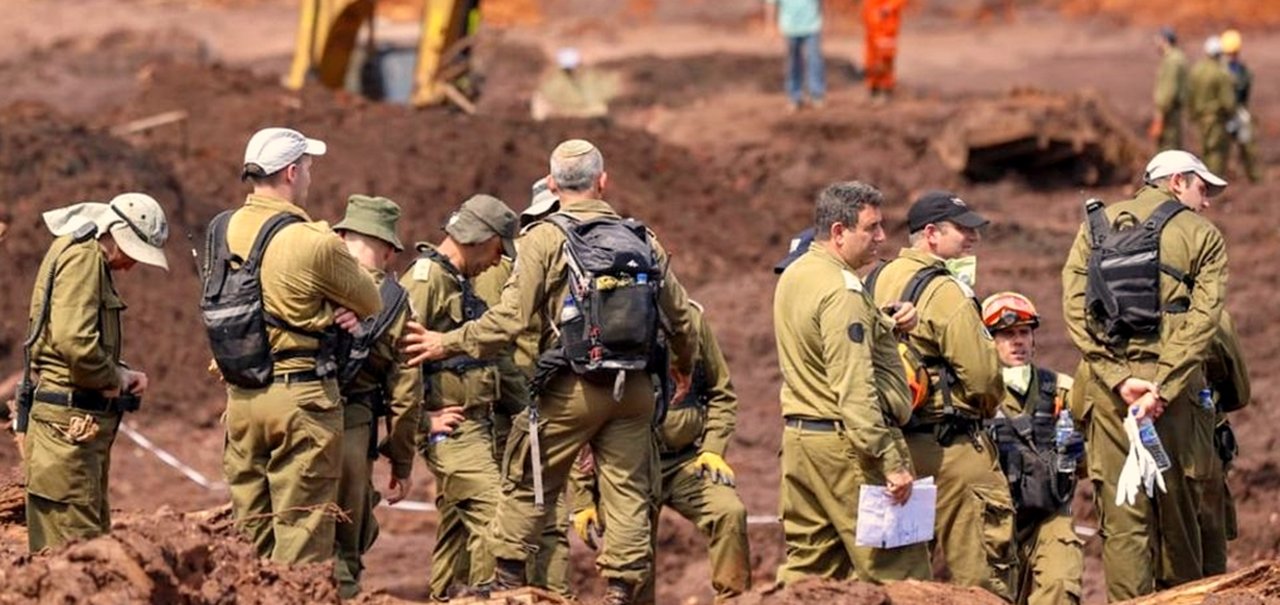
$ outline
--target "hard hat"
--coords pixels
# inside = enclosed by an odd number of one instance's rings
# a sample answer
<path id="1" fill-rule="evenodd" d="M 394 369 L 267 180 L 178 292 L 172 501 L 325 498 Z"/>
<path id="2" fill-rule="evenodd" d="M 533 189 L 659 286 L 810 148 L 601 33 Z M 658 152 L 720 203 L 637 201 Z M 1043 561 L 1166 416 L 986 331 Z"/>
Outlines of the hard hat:
<path id="1" fill-rule="evenodd" d="M 991 333 L 1017 326 L 1025 325 L 1035 329 L 1039 327 L 1040 320 L 1038 312 L 1030 299 L 1023 295 L 1012 291 L 1006 291 L 994 294 L 985 299 L 982 305 L 982 315 L 984 324 Z"/>
<path id="2" fill-rule="evenodd" d="M 1242 45 L 1242 38 L 1240 32 L 1234 29 L 1229 29 L 1221 34 L 1220 39 L 1222 52 L 1229 53 L 1238 53 Z"/>
<path id="3" fill-rule="evenodd" d="M 1219 56 L 1222 52 L 1222 43 L 1219 36 L 1209 36 L 1204 43 L 1204 51 L 1206 55 L 1213 56 Z"/>

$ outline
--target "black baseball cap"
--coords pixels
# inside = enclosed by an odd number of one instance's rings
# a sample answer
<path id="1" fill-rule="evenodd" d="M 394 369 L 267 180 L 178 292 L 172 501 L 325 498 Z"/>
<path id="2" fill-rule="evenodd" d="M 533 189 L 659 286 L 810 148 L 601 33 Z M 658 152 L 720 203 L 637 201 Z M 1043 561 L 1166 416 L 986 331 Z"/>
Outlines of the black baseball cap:
<path id="1" fill-rule="evenodd" d="M 955 194 L 947 191 L 931 191 L 924 194 L 916 200 L 909 210 L 907 216 L 909 232 L 914 233 L 921 230 L 928 225 L 944 221 L 948 221 L 964 227 L 973 228 L 979 228 L 987 225 L 989 221 L 968 208 L 966 203 Z"/>
<path id="2" fill-rule="evenodd" d="M 791 264 L 809 250 L 810 246 L 814 239 L 814 228 L 810 227 L 799 233 L 789 241 L 789 250 L 787 256 L 777 263 L 774 267 L 775 274 L 780 274 Z"/>

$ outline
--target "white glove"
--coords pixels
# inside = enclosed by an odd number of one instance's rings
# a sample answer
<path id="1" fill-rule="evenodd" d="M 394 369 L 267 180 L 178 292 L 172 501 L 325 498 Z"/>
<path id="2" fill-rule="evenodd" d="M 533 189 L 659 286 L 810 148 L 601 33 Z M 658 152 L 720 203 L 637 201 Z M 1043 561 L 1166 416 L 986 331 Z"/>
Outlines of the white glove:
<path id="1" fill-rule="evenodd" d="M 1129 441 L 1129 451 L 1124 465 L 1117 480 L 1115 506 L 1127 505 L 1131 506 L 1135 503 L 1139 485 L 1142 481 L 1140 456 L 1137 450 L 1144 449 L 1141 445 L 1136 423 L 1132 415 L 1127 415 L 1123 423 L 1124 428 Z"/>
<path id="2" fill-rule="evenodd" d="M 1130 449 L 1124 466 L 1117 481 L 1116 506 L 1126 504 L 1132 506 L 1136 501 L 1138 486 L 1142 485 L 1147 496 L 1153 498 L 1156 485 L 1163 492 L 1167 492 L 1163 477 L 1153 456 L 1141 443 L 1137 422 L 1133 415 L 1129 413 L 1124 420 L 1125 431 L 1130 443 Z"/>

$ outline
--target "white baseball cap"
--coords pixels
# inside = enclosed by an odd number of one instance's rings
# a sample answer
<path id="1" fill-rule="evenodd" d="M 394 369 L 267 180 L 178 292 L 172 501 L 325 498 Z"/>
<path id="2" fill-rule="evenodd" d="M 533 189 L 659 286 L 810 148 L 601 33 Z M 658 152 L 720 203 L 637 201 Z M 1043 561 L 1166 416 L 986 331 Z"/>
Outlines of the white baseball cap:
<path id="1" fill-rule="evenodd" d="M 109 229 L 120 250 L 135 261 L 168 270 L 168 264 L 163 248 L 169 236 L 169 231 L 166 217 L 160 204 L 151 196 L 141 193 L 125 193 L 116 196 L 107 204 L 115 216 L 107 219 L 115 219 Z"/>
<path id="2" fill-rule="evenodd" d="M 1221 54 L 1223 50 L 1220 36 L 1215 35 L 1209 35 L 1204 42 L 1204 53 L 1210 56 L 1217 56 Z"/>
<path id="3" fill-rule="evenodd" d="M 1203 162 L 1193 154 L 1182 150 L 1167 150 L 1159 153 L 1150 160 L 1145 169 L 1145 179 L 1148 183 L 1177 174 L 1193 172 L 1203 180 L 1209 187 L 1210 196 L 1220 193 L 1229 184 L 1224 179 L 1209 171 Z"/>
<path id="4" fill-rule="evenodd" d="M 308 138 L 296 130 L 278 127 L 271 127 L 260 130 L 253 135 L 246 146 L 242 178 L 253 175 L 261 177 L 270 176 L 296 162 L 304 155 L 321 156 L 326 153 L 327 145 L 322 141 Z"/>

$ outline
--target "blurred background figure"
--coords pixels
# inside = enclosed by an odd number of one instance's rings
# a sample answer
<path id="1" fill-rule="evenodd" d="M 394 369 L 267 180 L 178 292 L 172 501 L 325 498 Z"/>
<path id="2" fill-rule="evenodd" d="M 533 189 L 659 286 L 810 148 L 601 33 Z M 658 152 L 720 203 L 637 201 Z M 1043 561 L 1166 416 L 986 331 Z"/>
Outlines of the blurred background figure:
<path id="1" fill-rule="evenodd" d="M 1235 115 L 1227 121 L 1227 131 L 1230 136 L 1228 147 L 1238 149 L 1243 170 L 1250 182 L 1257 183 L 1261 180 L 1261 174 L 1257 165 L 1256 136 L 1259 131 L 1256 121 L 1248 109 L 1249 98 L 1252 86 L 1252 73 L 1241 58 L 1242 37 L 1239 31 L 1231 29 L 1224 32 L 1220 38 L 1227 69 L 1232 78 L 1236 105 Z"/>
<path id="2" fill-rule="evenodd" d="M 607 116 L 609 100 L 617 93 L 617 79 L 609 74 L 590 68 L 582 68 L 582 56 L 575 47 L 563 47 L 556 52 L 555 65 L 541 79 L 531 101 L 531 114 L 534 120 L 542 121 L 550 117 L 573 117 L 584 118 Z"/>
<path id="3" fill-rule="evenodd" d="M 1153 95 L 1155 111 L 1148 133 L 1151 140 L 1155 142 L 1158 150 L 1179 149 L 1183 148 L 1183 107 L 1186 103 L 1188 71 L 1186 56 L 1178 46 L 1176 32 L 1169 26 L 1162 27 L 1155 40 L 1158 51 L 1162 57 L 1157 72 Z"/>
<path id="4" fill-rule="evenodd" d="M 872 100 L 876 102 L 886 102 L 895 88 L 894 65 L 897 48 L 897 39 L 901 22 L 901 14 L 906 0 L 864 0 L 862 15 L 863 23 L 866 31 L 865 48 L 865 78 Z"/>
<path id="5" fill-rule="evenodd" d="M 798 111 L 805 100 L 806 86 L 810 105 L 815 108 L 823 107 L 826 92 L 825 67 L 821 47 L 821 32 L 823 25 L 822 0 L 766 0 L 765 26 L 773 35 L 782 37 L 786 40 L 785 86 L 788 97 L 788 112 Z"/>

